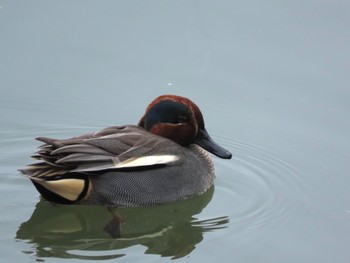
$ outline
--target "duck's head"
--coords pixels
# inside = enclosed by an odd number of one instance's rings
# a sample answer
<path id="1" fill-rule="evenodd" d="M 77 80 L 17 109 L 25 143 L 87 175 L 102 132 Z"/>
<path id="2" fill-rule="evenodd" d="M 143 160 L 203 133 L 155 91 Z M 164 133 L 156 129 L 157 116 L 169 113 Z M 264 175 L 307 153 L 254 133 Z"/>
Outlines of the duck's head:
<path id="1" fill-rule="evenodd" d="M 231 153 L 213 141 L 205 129 L 204 120 L 201 111 L 197 105 L 187 98 L 174 95 L 164 95 L 156 98 L 147 108 L 145 114 L 140 120 L 139 125 L 154 134 L 171 139 L 181 145 L 184 146 L 194 143 L 215 155 L 221 158 L 228 159 L 232 157 Z"/>

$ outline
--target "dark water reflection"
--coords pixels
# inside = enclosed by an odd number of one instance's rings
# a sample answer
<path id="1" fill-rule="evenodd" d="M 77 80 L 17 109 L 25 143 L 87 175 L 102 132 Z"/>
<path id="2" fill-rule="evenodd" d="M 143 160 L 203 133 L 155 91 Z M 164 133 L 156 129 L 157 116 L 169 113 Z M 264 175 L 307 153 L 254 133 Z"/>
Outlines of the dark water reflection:
<path id="1" fill-rule="evenodd" d="M 228 217 L 223 217 L 206 220 L 200 220 L 196 217 L 208 204 L 212 198 L 214 191 L 214 186 L 208 191 L 199 197 L 162 206 L 150 207 L 122 208 L 113 208 L 101 206 L 66 206 L 54 205 L 45 201 L 38 202 L 30 219 L 20 225 L 15 238 L 34 244 L 33 251 L 22 251 L 26 253 L 34 253 L 38 258 L 47 257 L 91 259 L 105 259 L 118 258 L 125 255 L 121 250 L 130 246 L 141 245 L 146 246 L 145 254 L 158 254 L 164 257 L 181 258 L 191 253 L 202 240 L 205 232 L 217 230 L 227 227 Z"/>

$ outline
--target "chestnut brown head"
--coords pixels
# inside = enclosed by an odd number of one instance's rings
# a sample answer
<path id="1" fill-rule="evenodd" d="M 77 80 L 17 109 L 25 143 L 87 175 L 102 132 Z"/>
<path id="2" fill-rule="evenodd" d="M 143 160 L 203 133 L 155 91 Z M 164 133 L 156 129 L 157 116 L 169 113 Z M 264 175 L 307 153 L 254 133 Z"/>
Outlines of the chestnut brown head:
<path id="1" fill-rule="evenodd" d="M 145 114 L 140 120 L 139 125 L 148 131 L 154 134 L 171 139 L 172 140 L 183 146 L 188 146 L 189 144 L 194 143 L 221 158 L 230 159 L 232 154 L 214 142 L 206 131 L 202 114 L 198 106 L 187 98 L 174 95 L 163 95 L 156 98 L 147 108 Z"/>

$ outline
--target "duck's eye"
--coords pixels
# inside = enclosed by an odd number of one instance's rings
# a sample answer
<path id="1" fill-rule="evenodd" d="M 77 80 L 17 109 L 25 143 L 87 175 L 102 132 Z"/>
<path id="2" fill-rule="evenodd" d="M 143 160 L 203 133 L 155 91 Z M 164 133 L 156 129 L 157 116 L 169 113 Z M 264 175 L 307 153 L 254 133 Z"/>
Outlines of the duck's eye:
<path id="1" fill-rule="evenodd" d="M 182 115 L 178 115 L 177 118 L 177 122 L 180 123 L 185 123 L 189 120 L 188 119 L 186 116 Z"/>

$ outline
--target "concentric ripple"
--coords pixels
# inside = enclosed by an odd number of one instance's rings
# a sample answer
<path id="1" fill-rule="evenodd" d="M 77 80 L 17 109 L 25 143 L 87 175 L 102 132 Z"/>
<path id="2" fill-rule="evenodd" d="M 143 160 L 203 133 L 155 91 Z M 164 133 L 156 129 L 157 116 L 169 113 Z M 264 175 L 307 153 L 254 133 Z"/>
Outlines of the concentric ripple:
<path id="1" fill-rule="evenodd" d="M 306 185 L 300 173 L 292 164 L 287 161 L 277 157 L 278 154 L 263 148 L 243 142 L 230 142 L 221 138 L 225 146 L 231 149 L 235 149 L 233 160 L 231 163 L 220 162 L 216 187 L 216 198 L 230 208 L 230 218 L 232 226 L 238 231 L 253 231 L 259 228 L 269 229 L 286 226 L 290 227 L 297 224 L 298 220 L 302 220 L 309 211 L 305 210 L 305 203 L 308 201 Z"/>

